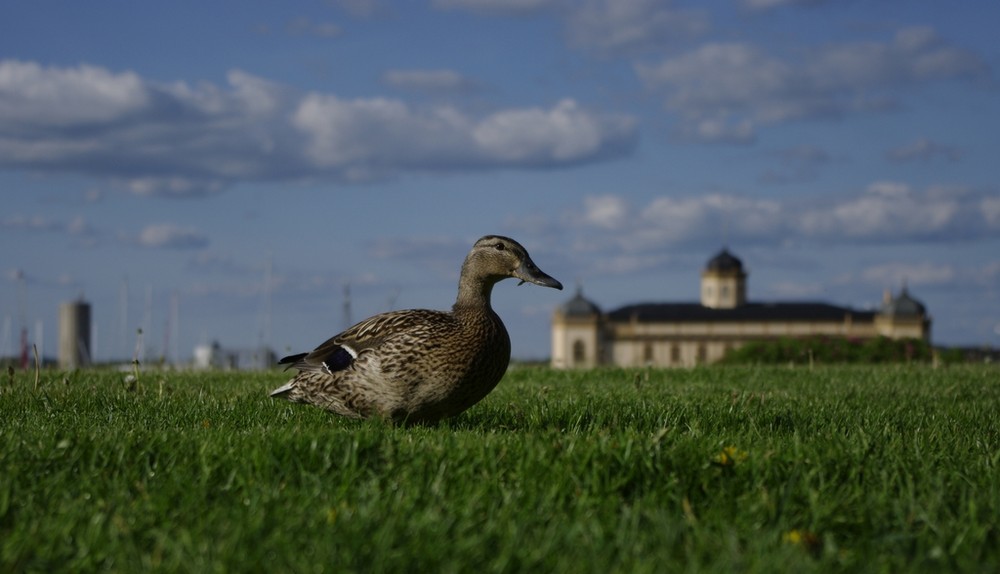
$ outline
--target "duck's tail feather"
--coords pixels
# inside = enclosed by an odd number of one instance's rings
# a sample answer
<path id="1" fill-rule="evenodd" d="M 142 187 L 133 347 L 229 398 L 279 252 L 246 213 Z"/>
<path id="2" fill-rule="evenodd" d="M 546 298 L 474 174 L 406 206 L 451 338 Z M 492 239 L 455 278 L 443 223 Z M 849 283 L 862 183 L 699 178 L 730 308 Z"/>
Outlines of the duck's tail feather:
<path id="1" fill-rule="evenodd" d="M 285 370 L 295 367 L 297 363 L 300 363 L 309 353 L 300 353 L 298 354 L 292 355 L 284 357 L 278 361 L 278 365 L 286 365 Z"/>

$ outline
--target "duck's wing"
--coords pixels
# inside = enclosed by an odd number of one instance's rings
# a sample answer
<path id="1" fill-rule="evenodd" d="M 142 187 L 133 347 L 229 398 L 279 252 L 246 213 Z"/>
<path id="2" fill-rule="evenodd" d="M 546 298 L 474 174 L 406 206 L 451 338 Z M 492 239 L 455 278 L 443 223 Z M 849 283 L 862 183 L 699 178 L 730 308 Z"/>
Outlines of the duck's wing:
<path id="1" fill-rule="evenodd" d="M 419 336 L 422 331 L 433 331 L 433 324 L 447 322 L 451 316 L 447 313 L 429 310 L 403 310 L 376 315 L 356 324 L 343 332 L 329 339 L 310 352 L 293 355 L 282 358 L 279 363 L 303 372 L 319 372 L 330 374 L 344 370 L 351 366 L 361 354 L 377 348 L 386 340 L 392 337 L 402 335 Z"/>

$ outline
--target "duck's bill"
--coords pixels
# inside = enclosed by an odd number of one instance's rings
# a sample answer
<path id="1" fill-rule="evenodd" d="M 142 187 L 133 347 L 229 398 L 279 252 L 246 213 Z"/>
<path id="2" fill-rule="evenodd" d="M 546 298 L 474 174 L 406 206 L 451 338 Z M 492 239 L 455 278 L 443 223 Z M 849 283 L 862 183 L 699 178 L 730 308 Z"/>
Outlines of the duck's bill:
<path id="1" fill-rule="evenodd" d="M 559 281 L 540 270 L 530 259 L 525 259 L 522 263 L 521 267 L 515 271 L 514 276 L 520 280 L 519 285 L 527 282 L 542 286 L 563 290 L 563 286 Z"/>

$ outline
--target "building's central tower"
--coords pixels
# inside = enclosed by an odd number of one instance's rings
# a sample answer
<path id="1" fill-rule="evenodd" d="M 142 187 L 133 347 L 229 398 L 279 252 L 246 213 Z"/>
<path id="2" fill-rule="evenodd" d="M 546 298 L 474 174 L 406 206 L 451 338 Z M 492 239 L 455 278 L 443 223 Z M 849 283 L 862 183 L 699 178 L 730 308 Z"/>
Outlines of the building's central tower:
<path id="1" fill-rule="evenodd" d="M 746 279 L 747 275 L 740 259 L 731 254 L 726 248 L 709 260 L 701 275 L 701 304 L 706 307 L 718 309 L 730 309 L 739 307 L 746 303 Z"/>

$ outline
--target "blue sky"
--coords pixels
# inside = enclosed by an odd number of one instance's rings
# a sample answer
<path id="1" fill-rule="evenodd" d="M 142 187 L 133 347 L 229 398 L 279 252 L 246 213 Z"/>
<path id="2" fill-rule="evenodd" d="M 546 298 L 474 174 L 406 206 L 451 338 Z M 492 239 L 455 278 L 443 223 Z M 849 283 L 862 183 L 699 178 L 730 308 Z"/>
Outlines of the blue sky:
<path id="1" fill-rule="evenodd" d="M 1000 155 L 996 2 L 757 0 L 695 2 L 639 0 L 446 0 L 408 1 L 89 3 L 40 1 L 9 4 L 0 20 L 0 251 L 3 336 L 1 355 L 16 351 L 21 325 L 54 357 L 59 303 L 82 295 L 94 305 L 97 359 L 131 357 L 138 326 L 144 326 L 147 356 L 189 357 L 194 345 L 215 340 L 231 348 L 270 342 L 279 352 L 307 350 L 344 327 L 344 286 L 350 284 L 353 320 L 392 308 L 450 308 L 460 262 L 475 239 L 490 232 L 510 235 L 524 244 L 540 267 L 570 287 L 563 292 L 506 282 L 496 286 L 493 303 L 511 332 L 515 357 L 538 358 L 549 355 L 549 318 L 578 284 L 605 310 L 636 301 L 696 301 L 700 267 L 726 243 L 748 266 L 750 300 L 819 300 L 860 308 L 876 307 L 885 289 L 907 288 L 930 308 L 936 344 L 1000 344 L 1000 187 L 996 160 Z"/>

